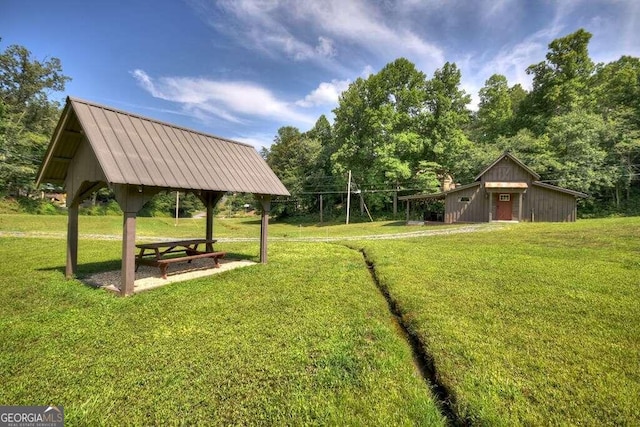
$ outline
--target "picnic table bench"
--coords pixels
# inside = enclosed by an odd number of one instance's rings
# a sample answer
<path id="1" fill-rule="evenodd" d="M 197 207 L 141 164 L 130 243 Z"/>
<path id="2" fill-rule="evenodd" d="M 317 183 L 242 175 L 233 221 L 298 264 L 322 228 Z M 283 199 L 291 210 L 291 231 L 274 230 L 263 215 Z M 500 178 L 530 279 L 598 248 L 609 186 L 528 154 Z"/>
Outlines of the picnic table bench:
<path id="1" fill-rule="evenodd" d="M 212 239 L 193 239 L 189 240 L 136 244 L 136 247 L 140 250 L 136 257 L 136 272 L 140 265 L 146 265 L 159 267 L 163 279 L 167 279 L 167 272 L 169 264 L 180 262 L 190 262 L 195 259 L 208 258 L 213 258 L 215 268 L 220 268 L 219 259 L 226 257 L 226 252 L 217 252 L 213 250 L 213 244 L 217 241 Z M 199 249 L 199 245 L 205 245 L 204 251 Z"/>

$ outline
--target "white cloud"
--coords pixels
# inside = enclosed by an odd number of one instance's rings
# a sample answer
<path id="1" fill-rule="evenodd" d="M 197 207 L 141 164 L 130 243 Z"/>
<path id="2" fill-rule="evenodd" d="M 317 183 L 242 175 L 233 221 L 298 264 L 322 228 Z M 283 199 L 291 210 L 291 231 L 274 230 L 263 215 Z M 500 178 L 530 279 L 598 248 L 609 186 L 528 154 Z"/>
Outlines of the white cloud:
<path id="1" fill-rule="evenodd" d="M 310 107 L 324 105 L 334 105 L 338 103 L 340 94 L 348 88 L 350 81 L 348 80 L 335 80 L 335 79 L 330 82 L 323 82 L 315 89 L 303 99 L 296 102 L 297 105 L 304 107 Z"/>
<path id="2" fill-rule="evenodd" d="M 510 85 L 520 84 L 527 89 L 531 88 L 532 77 L 526 73 L 526 69 L 531 65 L 544 61 L 548 49 L 548 45 L 552 40 L 560 35 L 563 30 L 562 17 L 567 13 L 567 7 L 566 5 L 558 11 L 555 18 L 548 27 L 542 29 L 527 37 L 523 40 L 515 45 L 503 47 L 498 53 L 488 60 L 485 60 L 483 65 L 475 75 L 476 79 L 472 84 L 479 88 L 484 85 L 484 81 L 494 74 L 501 74 L 506 76 Z"/>
<path id="3" fill-rule="evenodd" d="M 231 122 L 240 123 L 247 118 L 261 118 L 274 119 L 284 122 L 310 124 L 314 123 L 314 118 L 296 111 L 293 105 L 278 99 L 267 89 L 250 82 L 224 81 L 216 81 L 203 78 L 183 77 L 162 77 L 158 79 L 152 79 L 145 71 L 137 69 L 131 73 L 141 86 L 154 97 L 182 104 L 184 109 L 199 119 L 204 120 L 211 116 L 216 116 Z"/>
<path id="4" fill-rule="evenodd" d="M 284 0 L 218 0 L 214 8 L 200 0 L 198 10 L 205 15 L 208 22 L 221 32 L 232 36 L 247 49 L 256 50 L 267 56 L 278 56 L 282 54 L 296 61 L 314 61 L 325 64 L 340 65 L 332 59 L 340 55 L 335 46 L 348 45 L 357 51 L 366 52 L 380 58 L 385 62 L 400 56 L 406 56 L 433 67 L 444 63 L 444 54 L 440 47 L 422 38 L 408 27 L 392 21 L 380 8 L 379 4 L 364 0 L 329 0 L 320 2 L 314 1 Z M 221 10 L 227 19 L 223 20 L 213 18 Z"/>
<path id="5" fill-rule="evenodd" d="M 320 36 L 318 39 L 319 42 L 315 49 L 318 54 L 324 57 L 332 57 L 336 55 L 336 51 L 332 40 L 328 38 Z"/>

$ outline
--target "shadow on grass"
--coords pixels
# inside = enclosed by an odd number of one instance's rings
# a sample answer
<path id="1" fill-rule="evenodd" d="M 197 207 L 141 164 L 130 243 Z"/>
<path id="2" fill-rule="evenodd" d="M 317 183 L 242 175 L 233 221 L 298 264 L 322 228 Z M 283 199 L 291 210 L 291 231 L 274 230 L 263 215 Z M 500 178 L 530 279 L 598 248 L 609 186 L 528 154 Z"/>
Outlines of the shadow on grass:
<path id="1" fill-rule="evenodd" d="M 406 225 L 406 222 L 404 221 L 393 221 L 395 222 L 390 222 L 383 225 L 383 227 L 393 226 L 398 227 L 396 226 L 401 226 Z"/>
<path id="2" fill-rule="evenodd" d="M 120 259 L 115 259 L 106 261 L 87 263 L 79 263 L 77 267 L 76 277 L 80 279 L 93 274 L 120 270 L 122 263 Z M 231 260 L 247 260 L 257 262 L 259 262 L 259 256 L 254 254 L 252 255 L 246 253 L 234 252 L 228 252 L 224 259 Z M 57 272 L 63 275 L 66 273 L 66 268 L 65 264 L 60 266 L 37 269 L 37 271 Z"/>

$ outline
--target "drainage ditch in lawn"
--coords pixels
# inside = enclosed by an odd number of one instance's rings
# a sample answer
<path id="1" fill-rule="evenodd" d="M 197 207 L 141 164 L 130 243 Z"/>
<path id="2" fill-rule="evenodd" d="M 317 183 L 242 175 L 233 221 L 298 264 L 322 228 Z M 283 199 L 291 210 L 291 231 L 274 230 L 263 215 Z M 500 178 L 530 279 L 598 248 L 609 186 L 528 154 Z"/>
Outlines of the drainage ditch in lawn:
<path id="1" fill-rule="evenodd" d="M 465 426 L 470 425 L 470 421 L 459 418 L 453 408 L 455 403 L 449 390 L 439 381 L 433 360 L 433 357 L 426 352 L 425 347 L 418 336 L 408 328 L 402 317 L 401 313 L 396 301 L 392 298 L 387 289 L 381 283 L 377 275 L 374 264 L 368 257 L 364 249 L 361 249 L 364 261 L 371 275 L 373 282 L 386 299 L 389 309 L 400 332 L 411 348 L 414 362 L 417 369 L 423 378 L 430 391 L 434 394 L 441 412 L 446 419 L 449 425 L 456 426 Z"/>

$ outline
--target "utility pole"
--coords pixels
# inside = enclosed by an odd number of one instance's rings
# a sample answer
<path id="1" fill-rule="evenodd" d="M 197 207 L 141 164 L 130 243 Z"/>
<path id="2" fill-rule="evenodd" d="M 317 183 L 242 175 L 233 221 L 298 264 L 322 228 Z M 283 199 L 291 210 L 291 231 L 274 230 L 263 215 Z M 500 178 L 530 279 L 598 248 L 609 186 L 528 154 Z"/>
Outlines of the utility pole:
<path id="1" fill-rule="evenodd" d="M 351 170 L 349 170 L 348 173 L 348 179 L 347 194 L 347 198 L 346 219 L 346 223 L 348 226 L 349 222 L 350 207 L 351 191 Z"/>
<path id="2" fill-rule="evenodd" d="M 394 219 L 397 214 L 397 207 L 398 197 L 399 183 L 397 179 L 396 179 L 394 196 L 393 197 L 393 211 Z"/>
<path id="3" fill-rule="evenodd" d="M 323 222 L 323 196 L 324 195 L 320 194 L 320 224 L 324 223 Z"/>

